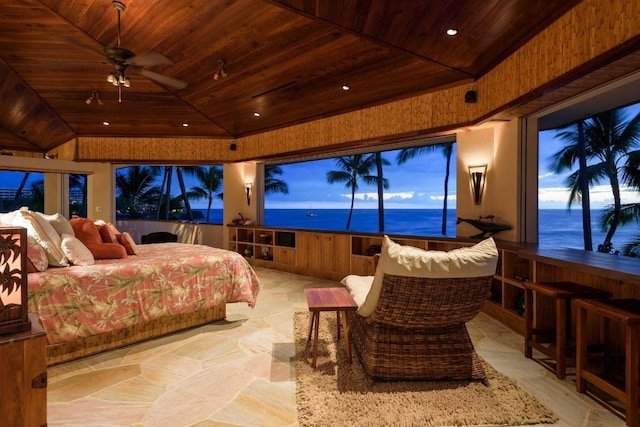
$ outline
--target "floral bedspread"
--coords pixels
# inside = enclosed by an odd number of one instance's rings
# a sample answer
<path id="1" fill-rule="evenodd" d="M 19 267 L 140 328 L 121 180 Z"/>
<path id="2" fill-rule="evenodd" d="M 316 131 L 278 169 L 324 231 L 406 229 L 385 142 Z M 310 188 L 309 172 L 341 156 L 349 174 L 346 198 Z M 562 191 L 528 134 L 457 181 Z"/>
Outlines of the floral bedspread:
<path id="1" fill-rule="evenodd" d="M 95 265 L 51 268 L 39 273 L 29 273 L 28 278 L 29 307 L 38 317 L 46 332 L 49 345 L 126 327 L 142 321 L 211 307 L 225 302 L 246 302 L 253 308 L 260 286 L 256 273 L 245 259 L 238 253 L 208 246 L 174 243 L 138 245 L 138 255 L 116 260 L 97 260 Z"/>

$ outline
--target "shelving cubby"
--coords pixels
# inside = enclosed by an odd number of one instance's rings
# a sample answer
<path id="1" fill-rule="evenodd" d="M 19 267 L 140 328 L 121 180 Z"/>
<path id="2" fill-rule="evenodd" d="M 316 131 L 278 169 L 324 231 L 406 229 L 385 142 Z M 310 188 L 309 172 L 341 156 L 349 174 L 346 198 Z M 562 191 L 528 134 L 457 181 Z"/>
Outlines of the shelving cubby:
<path id="1" fill-rule="evenodd" d="M 295 240 L 295 232 L 280 230 L 276 230 L 264 227 L 256 226 L 229 226 L 229 249 L 237 252 L 249 259 L 267 263 L 279 263 L 285 265 L 295 265 L 296 261 Z"/>

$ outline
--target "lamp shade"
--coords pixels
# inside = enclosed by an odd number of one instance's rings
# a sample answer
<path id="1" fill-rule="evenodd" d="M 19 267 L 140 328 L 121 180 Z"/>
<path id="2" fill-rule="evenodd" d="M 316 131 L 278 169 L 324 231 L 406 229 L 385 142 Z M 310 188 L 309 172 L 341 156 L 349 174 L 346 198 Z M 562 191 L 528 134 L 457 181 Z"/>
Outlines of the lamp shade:
<path id="1" fill-rule="evenodd" d="M 481 204 L 482 196 L 484 191 L 486 176 L 487 165 L 483 165 L 481 166 L 469 166 L 469 173 L 472 193 L 475 205 Z"/>
<path id="2" fill-rule="evenodd" d="M 27 270 L 27 232 L 25 228 L 0 226 L 0 334 L 16 333 L 30 330 L 31 326 L 28 315 Z"/>

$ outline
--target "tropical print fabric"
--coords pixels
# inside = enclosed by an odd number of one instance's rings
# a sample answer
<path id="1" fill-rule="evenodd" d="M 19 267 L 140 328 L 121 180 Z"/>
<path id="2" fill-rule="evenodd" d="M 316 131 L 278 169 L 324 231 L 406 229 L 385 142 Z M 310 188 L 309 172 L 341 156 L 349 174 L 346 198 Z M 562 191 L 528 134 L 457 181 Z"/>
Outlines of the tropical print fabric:
<path id="1" fill-rule="evenodd" d="M 121 259 L 96 260 L 96 265 L 59 268 L 50 268 L 43 272 L 29 273 L 28 278 L 29 307 L 38 317 L 46 332 L 49 345 L 127 327 L 143 321 L 206 308 L 228 302 L 246 302 L 253 307 L 260 288 L 258 279 L 253 269 L 243 257 L 235 252 L 206 246 L 175 243 L 162 243 L 138 246 L 139 254 Z"/>

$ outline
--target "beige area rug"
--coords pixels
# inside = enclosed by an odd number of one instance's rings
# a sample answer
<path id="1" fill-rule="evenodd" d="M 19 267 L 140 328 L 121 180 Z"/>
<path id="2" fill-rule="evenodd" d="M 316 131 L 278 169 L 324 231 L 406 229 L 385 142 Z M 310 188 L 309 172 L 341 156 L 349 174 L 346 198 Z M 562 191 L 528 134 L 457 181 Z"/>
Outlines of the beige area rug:
<path id="1" fill-rule="evenodd" d="M 336 322 L 333 313 L 321 314 L 317 366 L 315 370 L 311 368 L 312 356 L 312 343 L 307 344 L 309 312 L 294 313 L 294 324 L 296 359 L 296 395 L 299 426 L 460 426 L 515 425 L 557 422 L 557 417 L 534 398 L 522 390 L 509 378 L 499 373 L 485 362 L 485 367 L 490 383 L 489 388 L 478 382 L 454 381 L 374 382 L 364 373 L 354 349 L 352 365 L 348 365 L 343 335 L 336 343 Z"/>

